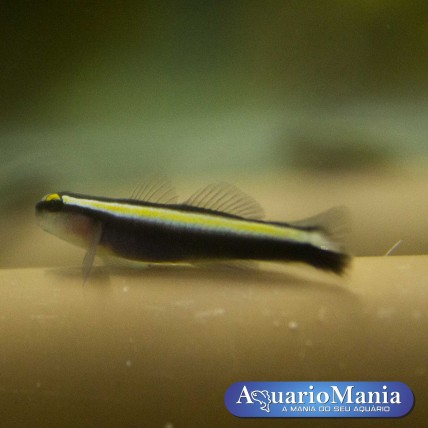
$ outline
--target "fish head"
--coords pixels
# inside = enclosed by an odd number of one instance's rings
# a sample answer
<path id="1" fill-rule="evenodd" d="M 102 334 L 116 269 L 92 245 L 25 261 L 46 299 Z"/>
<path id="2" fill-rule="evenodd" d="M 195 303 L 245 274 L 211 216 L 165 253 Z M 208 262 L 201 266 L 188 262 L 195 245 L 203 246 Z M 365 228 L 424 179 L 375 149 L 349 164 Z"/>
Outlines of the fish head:
<path id="1" fill-rule="evenodd" d="M 47 232 L 75 245 L 83 247 L 87 247 L 90 241 L 94 227 L 94 220 L 85 214 L 70 210 L 64 200 L 62 193 L 51 193 L 42 198 L 35 206 L 36 219 L 40 227 Z"/>

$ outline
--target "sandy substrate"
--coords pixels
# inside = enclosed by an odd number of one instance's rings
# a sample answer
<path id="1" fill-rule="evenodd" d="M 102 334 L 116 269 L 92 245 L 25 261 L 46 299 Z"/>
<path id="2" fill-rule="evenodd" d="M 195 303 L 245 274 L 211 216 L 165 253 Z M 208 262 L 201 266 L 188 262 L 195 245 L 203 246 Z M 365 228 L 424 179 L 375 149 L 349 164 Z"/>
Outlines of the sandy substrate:
<path id="1" fill-rule="evenodd" d="M 97 268 L 84 288 L 79 268 L 41 268 L 0 270 L 0 397 L 1 419 L 4 426 L 127 426 L 173 427 L 190 426 L 283 426 L 279 420 L 244 420 L 233 417 L 224 407 L 224 393 L 233 382 L 257 380 L 288 381 L 310 380 L 399 381 L 407 383 L 416 395 L 416 405 L 412 413 L 401 420 L 346 420 L 347 426 L 420 426 L 428 419 L 427 365 L 428 345 L 428 256 L 357 257 L 346 277 L 338 278 L 304 267 L 262 265 L 258 270 L 231 271 L 222 269 L 154 268 L 135 270 Z M 316 426 L 343 426 L 344 420 L 320 420 Z M 295 419 L 292 426 L 312 426 L 313 421 Z"/>

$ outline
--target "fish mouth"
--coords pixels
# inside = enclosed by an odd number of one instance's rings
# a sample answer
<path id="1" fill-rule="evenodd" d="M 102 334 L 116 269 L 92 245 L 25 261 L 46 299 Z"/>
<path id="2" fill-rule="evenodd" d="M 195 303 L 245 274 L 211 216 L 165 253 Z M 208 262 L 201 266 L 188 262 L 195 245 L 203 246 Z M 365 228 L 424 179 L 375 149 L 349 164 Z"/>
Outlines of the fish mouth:
<path id="1" fill-rule="evenodd" d="M 35 206 L 35 209 L 36 215 L 41 214 L 39 213 L 43 211 L 43 201 L 39 201 Z"/>
<path id="2" fill-rule="evenodd" d="M 35 207 L 35 212 L 36 220 L 39 226 L 44 230 L 46 230 L 45 226 L 46 220 L 46 210 L 45 210 L 43 205 L 43 201 L 41 201 L 37 203 Z"/>

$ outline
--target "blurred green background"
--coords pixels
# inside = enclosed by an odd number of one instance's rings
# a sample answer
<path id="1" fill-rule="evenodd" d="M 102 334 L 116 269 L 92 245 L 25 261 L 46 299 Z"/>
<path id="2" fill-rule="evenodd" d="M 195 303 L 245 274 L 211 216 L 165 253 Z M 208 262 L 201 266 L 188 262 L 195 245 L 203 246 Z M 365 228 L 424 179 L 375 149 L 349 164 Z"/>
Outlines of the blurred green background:
<path id="1" fill-rule="evenodd" d="M 0 233 L 3 242 L 13 242 L 17 257 L 9 255 L 11 246 L 3 246 L 0 265 L 10 265 L 13 258 L 24 264 L 22 250 L 27 234 L 28 217 L 19 213 L 31 212 L 35 202 L 48 192 L 62 190 L 118 196 L 110 189 L 133 189 L 136 183 L 152 172 L 161 172 L 196 189 L 208 177 L 241 183 L 261 183 L 254 193 L 259 196 L 271 191 L 278 194 L 264 203 L 280 198 L 287 207 L 295 202 L 289 192 L 278 195 L 287 182 L 280 186 L 277 177 L 292 175 L 301 185 L 291 189 L 306 196 L 308 183 L 315 194 L 329 194 L 329 186 L 343 179 L 349 183 L 360 182 L 370 187 L 383 172 L 399 181 L 418 171 L 414 182 L 419 183 L 427 166 L 428 108 L 428 5 L 426 1 L 383 0 L 350 2 L 338 1 L 122 1 L 79 1 L 3 2 L 0 8 L 1 19 L 0 116 L 1 190 Z M 421 236 L 405 253 L 427 252 L 425 240 Z M 349 188 L 338 193 L 336 199 L 325 203 L 348 203 Z M 357 254 L 376 254 L 382 250 L 360 244 Z M 403 238 L 404 233 L 385 237 L 381 248 Z M 417 209 L 421 217 L 428 206 L 426 201 Z M 371 198 L 361 194 L 361 200 L 370 207 Z M 30 265 L 34 259 L 28 252 L 24 257 Z M 417 198 L 424 196 L 418 183 Z M 391 203 L 384 215 L 391 215 Z"/>

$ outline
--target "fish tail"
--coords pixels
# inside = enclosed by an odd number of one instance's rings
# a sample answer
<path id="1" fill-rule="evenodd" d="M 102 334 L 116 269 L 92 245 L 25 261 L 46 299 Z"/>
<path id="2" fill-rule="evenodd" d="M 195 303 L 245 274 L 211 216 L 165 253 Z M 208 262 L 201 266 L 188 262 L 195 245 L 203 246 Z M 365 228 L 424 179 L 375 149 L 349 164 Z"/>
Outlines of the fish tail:
<path id="1" fill-rule="evenodd" d="M 304 261 L 314 267 L 327 271 L 333 272 L 339 275 L 343 274 L 348 266 L 351 260 L 351 256 L 344 252 L 339 252 L 321 249 L 311 246 L 307 246 L 305 253 Z"/>
<path id="2" fill-rule="evenodd" d="M 349 251 L 348 239 L 350 234 L 350 227 L 349 214 L 347 209 L 343 207 L 335 207 L 317 215 L 298 222 L 293 222 L 291 225 L 307 232 L 308 239 L 307 244 L 304 249 L 306 261 L 313 266 L 325 270 L 339 274 L 343 273 L 350 262 L 351 258 Z"/>

